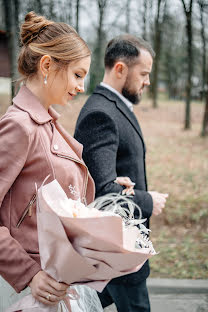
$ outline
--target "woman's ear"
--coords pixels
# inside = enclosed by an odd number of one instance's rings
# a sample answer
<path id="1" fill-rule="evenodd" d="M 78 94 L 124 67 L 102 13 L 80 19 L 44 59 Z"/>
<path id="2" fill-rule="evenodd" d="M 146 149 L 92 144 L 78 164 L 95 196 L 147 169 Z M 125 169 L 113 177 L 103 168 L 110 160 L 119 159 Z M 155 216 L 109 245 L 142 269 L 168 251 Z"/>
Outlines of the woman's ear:
<path id="1" fill-rule="evenodd" d="M 126 78 L 126 77 L 128 73 L 128 69 L 127 65 L 123 62 L 117 62 L 114 66 L 115 73 L 117 78 L 120 79 Z"/>
<path id="2" fill-rule="evenodd" d="M 40 72 L 42 73 L 43 77 L 44 77 L 49 74 L 50 69 L 52 66 L 52 60 L 51 56 L 47 55 L 45 55 L 41 57 L 39 66 L 40 68 Z"/>

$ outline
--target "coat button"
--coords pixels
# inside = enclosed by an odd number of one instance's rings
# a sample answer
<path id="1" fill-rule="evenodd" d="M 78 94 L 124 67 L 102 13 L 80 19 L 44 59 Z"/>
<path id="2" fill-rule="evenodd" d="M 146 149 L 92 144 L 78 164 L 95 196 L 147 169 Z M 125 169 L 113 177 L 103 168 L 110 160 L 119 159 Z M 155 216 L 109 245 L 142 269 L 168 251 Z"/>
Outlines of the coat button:
<path id="1" fill-rule="evenodd" d="M 58 145 L 56 144 L 52 147 L 54 147 L 54 150 L 58 150 Z"/>

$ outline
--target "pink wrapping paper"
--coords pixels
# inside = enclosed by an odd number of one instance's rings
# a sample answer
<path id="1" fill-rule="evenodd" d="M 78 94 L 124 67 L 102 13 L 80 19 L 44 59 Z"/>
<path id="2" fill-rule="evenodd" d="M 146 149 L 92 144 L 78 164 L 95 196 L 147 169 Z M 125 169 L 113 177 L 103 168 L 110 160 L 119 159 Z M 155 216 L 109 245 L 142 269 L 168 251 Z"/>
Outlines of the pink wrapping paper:
<path id="1" fill-rule="evenodd" d="M 137 249 L 134 247 L 138 231 L 136 227 L 127 229 L 123 232 L 122 218 L 117 216 L 107 216 L 83 218 L 79 218 L 59 217 L 50 207 L 47 200 L 48 195 L 53 182 L 52 182 L 38 189 L 37 196 L 37 219 L 38 229 L 39 247 L 42 269 L 59 282 L 63 282 L 67 284 L 79 283 L 87 285 L 101 292 L 108 282 L 113 278 L 128 274 L 139 270 L 148 258 L 155 254 L 149 248 L 143 249 Z M 35 300 L 32 295 L 28 295 L 5 312 L 12 312 L 20 310 L 25 312 L 44 311 L 49 311 L 54 312 L 57 308 L 46 306 Z M 57 200 L 61 194 L 57 193 Z M 54 188 L 51 189 L 54 193 Z"/>

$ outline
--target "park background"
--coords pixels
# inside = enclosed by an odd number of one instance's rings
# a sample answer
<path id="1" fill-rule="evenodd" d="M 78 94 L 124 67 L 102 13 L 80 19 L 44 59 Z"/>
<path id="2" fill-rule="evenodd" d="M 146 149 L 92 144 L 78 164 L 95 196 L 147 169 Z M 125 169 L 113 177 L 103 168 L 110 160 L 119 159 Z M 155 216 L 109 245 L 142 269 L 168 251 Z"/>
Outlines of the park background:
<path id="1" fill-rule="evenodd" d="M 18 39 L 19 25 L 23 20 L 26 13 L 31 10 L 44 15 L 51 19 L 68 23 L 75 27 L 80 34 L 88 43 L 92 51 L 92 66 L 85 85 L 87 94 L 80 96 L 65 107 L 55 107 L 62 115 L 60 121 L 69 132 L 73 135 L 77 117 L 82 106 L 94 88 L 102 79 L 104 66 L 103 61 L 103 53 L 107 42 L 116 35 L 127 32 L 142 37 L 151 43 L 156 53 L 151 80 L 151 86 L 145 93 L 141 104 L 134 109 L 135 113 L 141 124 L 147 147 L 147 170 L 149 189 L 170 194 L 163 214 L 151 219 L 151 238 L 159 254 L 151 259 L 151 277 L 203 279 L 208 278 L 208 260 L 207 256 L 208 234 L 208 85 L 208 60 L 207 49 L 208 27 L 208 0 L 56 0 L 0 0 L 0 116 L 4 113 L 10 104 L 15 85 L 15 81 L 18 77 L 16 65 L 16 59 L 20 45 Z"/>

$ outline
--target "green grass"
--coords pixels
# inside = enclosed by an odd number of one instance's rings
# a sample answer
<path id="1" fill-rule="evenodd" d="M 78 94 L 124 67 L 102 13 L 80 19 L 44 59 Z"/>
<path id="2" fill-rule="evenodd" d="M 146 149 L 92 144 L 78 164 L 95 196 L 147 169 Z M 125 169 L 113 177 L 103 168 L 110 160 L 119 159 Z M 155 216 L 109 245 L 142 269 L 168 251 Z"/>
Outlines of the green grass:
<path id="1" fill-rule="evenodd" d="M 194 279 L 203 278 L 208 278 L 208 262 L 206 249 L 208 243 L 207 238 L 201 241 L 199 238 L 194 238 L 189 232 L 181 237 L 173 238 L 168 235 L 160 236 L 157 240 L 156 246 L 158 246 L 159 254 L 151 259 L 151 277 L 178 278 L 190 278 Z"/>

